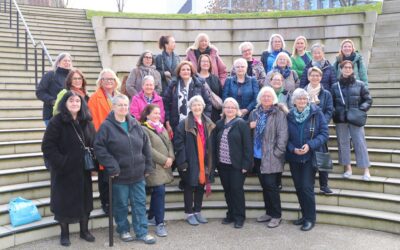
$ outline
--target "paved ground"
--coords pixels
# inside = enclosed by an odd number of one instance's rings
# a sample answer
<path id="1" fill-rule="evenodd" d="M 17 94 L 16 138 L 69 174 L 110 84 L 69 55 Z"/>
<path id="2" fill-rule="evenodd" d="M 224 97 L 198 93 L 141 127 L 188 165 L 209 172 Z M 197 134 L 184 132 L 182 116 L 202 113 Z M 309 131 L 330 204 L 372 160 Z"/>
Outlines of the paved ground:
<path id="1" fill-rule="evenodd" d="M 220 250 L 227 249 L 271 249 L 275 250 L 284 249 L 298 249 L 307 250 L 320 249 L 373 250 L 383 250 L 400 249 L 400 239 L 399 235 L 392 234 L 369 230 L 329 225 L 317 224 L 315 228 L 309 232 L 301 232 L 298 227 L 286 221 L 279 227 L 275 229 L 268 229 L 264 224 L 255 222 L 254 219 L 248 219 L 243 229 L 235 229 L 230 225 L 221 225 L 219 220 L 211 220 L 208 224 L 195 227 L 189 225 L 182 221 L 169 221 L 167 227 L 169 235 L 165 238 L 157 238 L 157 244 L 149 246 L 139 242 L 131 242 L 127 243 L 120 241 L 116 234 L 113 249 L 172 249 L 176 250 L 181 249 L 203 249 L 207 250 L 216 249 Z M 76 233 L 71 236 L 71 249 L 110 249 L 108 246 L 108 229 L 99 229 L 92 232 L 96 238 L 96 243 L 89 243 L 81 240 Z M 60 246 L 58 237 L 54 237 L 49 239 L 39 241 L 19 246 L 12 249 L 36 249 L 41 250 L 52 249 L 68 249 Z M 154 234 L 154 227 L 150 227 L 150 232 Z"/>

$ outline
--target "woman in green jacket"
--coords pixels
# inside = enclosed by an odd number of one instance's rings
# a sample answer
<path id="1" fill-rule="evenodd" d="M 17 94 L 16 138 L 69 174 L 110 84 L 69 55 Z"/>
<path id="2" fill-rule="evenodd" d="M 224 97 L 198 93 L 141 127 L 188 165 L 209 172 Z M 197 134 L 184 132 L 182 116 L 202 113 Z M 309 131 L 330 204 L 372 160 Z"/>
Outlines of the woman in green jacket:
<path id="1" fill-rule="evenodd" d="M 308 45 L 307 40 L 304 36 L 298 36 L 295 40 L 293 47 L 293 50 L 291 58 L 292 64 L 292 70 L 296 71 L 300 79 L 302 77 L 303 71 L 306 65 L 310 62 L 312 57 L 310 52 L 306 50 Z"/>

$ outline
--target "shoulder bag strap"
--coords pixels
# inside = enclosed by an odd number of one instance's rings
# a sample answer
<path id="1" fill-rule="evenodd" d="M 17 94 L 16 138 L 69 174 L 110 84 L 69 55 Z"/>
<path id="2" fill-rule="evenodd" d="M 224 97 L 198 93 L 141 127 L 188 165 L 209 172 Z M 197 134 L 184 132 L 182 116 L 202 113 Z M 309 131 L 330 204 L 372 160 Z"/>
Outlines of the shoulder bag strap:
<path id="1" fill-rule="evenodd" d="M 86 148 L 85 144 L 83 140 L 77 131 L 73 123 L 71 123 L 72 126 L 80 142 L 83 146 L 85 148 Z"/>

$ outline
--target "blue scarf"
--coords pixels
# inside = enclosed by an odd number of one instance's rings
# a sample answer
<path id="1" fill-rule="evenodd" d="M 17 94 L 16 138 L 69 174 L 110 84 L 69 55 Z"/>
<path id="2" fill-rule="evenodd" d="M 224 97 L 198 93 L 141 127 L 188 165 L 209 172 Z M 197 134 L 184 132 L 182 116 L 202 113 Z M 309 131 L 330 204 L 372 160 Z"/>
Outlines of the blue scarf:
<path id="1" fill-rule="evenodd" d="M 300 112 L 296 109 L 298 108 L 294 108 L 293 114 L 294 114 L 296 121 L 296 122 L 301 123 L 303 123 L 308 117 L 310 113 L 310 105 L 308 104 L 303 111 L 304 112 Z"/>
<path id="2" fill-rule="evenodd" d="M 267 110 L 264 110 L 262 106 L 259 106 L 258 108 L 259 116 L 256 123 L 255 134 L 255 142 L 257 147 L 261 149 L 262 141 L 267 123 L 268 119 L 268 117 L 271 113 L 273 109 L 271 108 Z"/>
<path id="3" fill-rule="evenodd" d="M 288 66 L 284 68 L 278 67 L 280 66 L 275 66 L 273 70 L 273 71 L 278 72 L 282 75 L 285 79 L 290 76 L 291 72 L 291 68 Z"/>

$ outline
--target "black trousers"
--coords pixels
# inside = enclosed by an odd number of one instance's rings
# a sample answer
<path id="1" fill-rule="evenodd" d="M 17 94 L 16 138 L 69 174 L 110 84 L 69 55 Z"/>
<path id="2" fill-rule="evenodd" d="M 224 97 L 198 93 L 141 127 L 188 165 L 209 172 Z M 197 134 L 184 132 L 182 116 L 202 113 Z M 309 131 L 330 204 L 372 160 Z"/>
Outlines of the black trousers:
<path id="1" fill-rule="evenodd" d="M 319 171 L 319 183 L 320 187 L 327 187 L 328 185 L 328 176 L 329 172 L 325 171 Z"/>
<path id="2" fill-rule="evenodd" d="M 261 163 L 260 159 L 254 158 L 254 167 L 258 169 L 258 177 L 263 190 L 263 195 L 264 203 L 266 214 L 274 218 L 281 218 L 282 214 L 281 204 L 280 193 L 279 185 L 281 184 L 281 173 L 261 174 L 260 167 Z"/>
<path id="3" fill-rule="evenodd" d="M 241 170 L 233 168 L 233 166 L 220 163 L 218 169 L 219 174 L 222 186 L 223 186 L 224 192 L 225 197 L 228 209 L 226 217 L 237 222 L 243 222 L 245 219 L 245 202 L 244 187 L 243 189 L 245 178 L 245 174 L 243 174 Z"/>
<path id="4" fill-rule="evenodd" d="M 316 222 L 316 210 L 315 195 L 314 190 L 315 176 L 316 172 L 310 161 L 305 162 L 307 163 L 301 163 L 289 162 L 292 177 L 295 187 L 297 196 L 301 207 L 302 217 L 306 220 L 312 222 Z"/>
<path id="5" fill-rule="evenodd" d="M 180 176 L 183 182 L 182 182 L 184 197 L 184 201 L 185 213 L 188 214 L 198 213 L 201 212 L 202 205 L 204 193 L 205 192 L 204 187 L 204 185 L 198 184 L 198 186 L 192 186 L 185 181 L 187 178 L 187 172 L 185 171 L 179 171 Z"/>
<path id="6" fill-rule="evenodd" d="M 100 199 L 102 208 L 107 208 L 105 207 L 109 205 L 109 193 L 108 178 L 108 174 L 106 174 L 105 170 L 98 172 L 98 187 L 100 195 Z"/>

